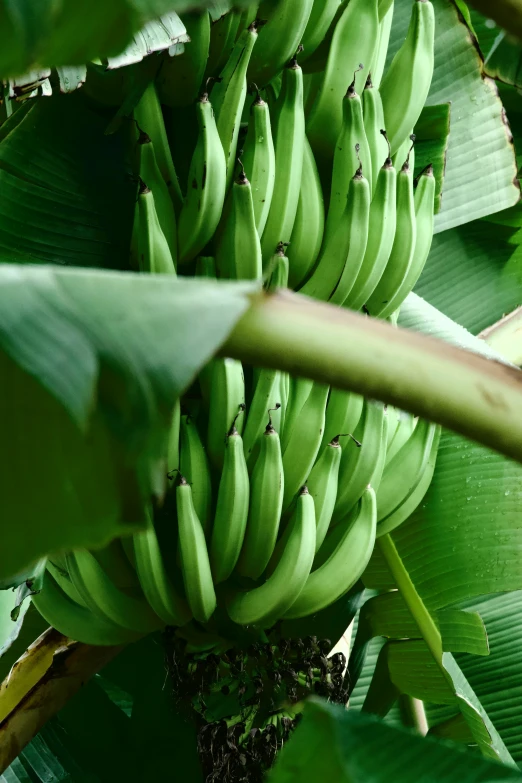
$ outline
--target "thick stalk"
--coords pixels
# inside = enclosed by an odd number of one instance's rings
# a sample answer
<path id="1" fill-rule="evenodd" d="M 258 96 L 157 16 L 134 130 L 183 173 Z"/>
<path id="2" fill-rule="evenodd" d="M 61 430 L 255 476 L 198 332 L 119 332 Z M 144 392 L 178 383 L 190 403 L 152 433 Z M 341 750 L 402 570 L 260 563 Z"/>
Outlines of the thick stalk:
<path id="1" fill-rule="evenodd" d="M 399 699 L 399 708 L 403 725 L 414 730 L 423 737 L 427 735 L 429 728 L 423 702 L 420 700 L 402 693 Z"/>
<path id="2" fill-rule="evenodd" d="M 238 358 L 255 366 L 276 368 L 386 402 L 447 427 L 522 463 L 522 420 L 519 414 L 522 403 L 522 372 L 516 368 L 412 331 L 393 327 L 389 324 L 287 292 L 255 297 L 251 307 L 235 327 L 222 349 L 222 355 Z"/>

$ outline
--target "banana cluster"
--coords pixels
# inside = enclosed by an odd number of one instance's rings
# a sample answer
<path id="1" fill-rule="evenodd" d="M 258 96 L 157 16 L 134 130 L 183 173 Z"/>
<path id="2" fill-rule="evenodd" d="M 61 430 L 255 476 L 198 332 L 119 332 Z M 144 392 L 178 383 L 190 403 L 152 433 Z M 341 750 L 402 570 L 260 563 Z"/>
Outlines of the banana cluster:
<path id="1" fill-rule="evenodd" d="M 131 263 L 143 272 L 264 281 L 270 289 L 289 286 L 309 296 L 393 321 L 424 267 L 432 241 L 435 179 L 430 165 L 419 176 L 414 190 L 414 128 L 426 100 L 433 73 L 434 13 L 430 0 L 414 0 L 408 34 L 386 71 L 385 66 L 394 0 L 270 0 L 222 17 L 211 29 L 208 14 L 190 15 L 186 24 L 192 39 L 184 56 L 165 61 L 156 81 L 147 88 L 135 111 L 140 182 L 131 247 Z M 49 562 L 43 590 L 32 599 L 43 616 L 60 631 L 79 640 L 97 644 L 119 644 L 166 625 L 208 624 L 219 606 L 236 625 L 270 629 L 278 620 L 307 617 L 324 609 L 344 595 L 364 573 L 377 537 L 398 527 L 420 503 L 432 479 L 440 429 L 394 408 L 278 371 L 245 367 L 237 359 L 213 359 L 200 375 L 198 389 L 176 404 L 166 458 L 173 485 L 169 494 L 170 521 L 167 534 L 150 508 L 145 531 L 100 553 L 74 552 Z M 186 187 L 182 188 L 175 171 L 187 165 Z"/>

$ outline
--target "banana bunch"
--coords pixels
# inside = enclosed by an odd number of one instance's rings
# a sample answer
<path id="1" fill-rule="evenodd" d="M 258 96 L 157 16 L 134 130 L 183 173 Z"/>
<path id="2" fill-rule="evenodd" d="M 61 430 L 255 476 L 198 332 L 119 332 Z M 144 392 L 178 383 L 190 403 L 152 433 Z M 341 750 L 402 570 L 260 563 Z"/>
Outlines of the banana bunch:
<path id="1" fill-rule="evenodd" d="M 139 185 L 131 243 L 131 267 L 144 273 L 181 274 L 240 280 L 264 280 L 268 290 L 289 286 L 308 296 L 393 321 L 424 267 L 432 242 L 435 182 L 431 165 L 415 176 L 414 128 L 429 92 L 433 71 L 434 13 L 430 0 L 414 0 L 407 37 L 385 70 L 394 0 L 264 0 L 210 22 L 207 14 L 189 14 L 190 55 L 166 60 L 136 106 L 136 172 Z M 162 626 L 211 625 L 218 609 L 239 626 L 269 629 L 279 620 L 314 615 L 343 596 L 362 577 L 377 538 L 405 521 L 423 498 L 434 472 L 440 428 L 380 403 L 275 370 L 247 367 L 227 357 L 212 359 L 188 395 L 174 406 L 166 456 L 171 484 L 163 509 L 145 508 L 143 532 L 99 552 L 73 552 L 49 560 L 44 589 L 32 599 L 44 618 L 65 634 L 93 644 L 121 644 Z"/>

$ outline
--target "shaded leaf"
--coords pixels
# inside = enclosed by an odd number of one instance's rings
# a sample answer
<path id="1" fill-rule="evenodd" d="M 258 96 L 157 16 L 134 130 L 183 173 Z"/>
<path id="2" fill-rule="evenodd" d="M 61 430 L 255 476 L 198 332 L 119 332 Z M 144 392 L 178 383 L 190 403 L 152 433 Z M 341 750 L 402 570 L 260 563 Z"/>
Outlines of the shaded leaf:
<path id="1" fill-rule="evenodd" d="M 340 783 L 382 783 L 392 780 L 408 783 L 421 780 L 426 783 L 468 783 L 479 781 L 521 780 L 522 776 L 518 771 L 459 750 L 449 745 L 439 744 L 385 724 L 355 711 L 340 708 L 312 699 L 306 705 L 303 719 L 292 738 L 285 746 L 269 779 L 274 783 L 306 783 L 318 780 L 334 780 Z"/>
<path id="2" fill-rule="evenodd" d="M 418 176 L 430 163 L 433 167 L 436 180 L 435 213 L 439 212 L 441 208 L 443 189 L 443 184 L 446 162 L 446 157 L 450 134 L 450 111 L 451 107 L 449 103 L 439 105 L 425 106 L 415 127 L 416 140 L 415 145 L 415 175 Z"/>

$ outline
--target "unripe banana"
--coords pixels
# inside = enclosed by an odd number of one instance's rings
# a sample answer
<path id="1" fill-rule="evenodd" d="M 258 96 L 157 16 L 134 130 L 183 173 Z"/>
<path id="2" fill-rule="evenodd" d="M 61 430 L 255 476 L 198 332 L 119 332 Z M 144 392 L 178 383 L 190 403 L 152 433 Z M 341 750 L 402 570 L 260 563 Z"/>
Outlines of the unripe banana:
<path id="1" fill-rule="evenodd" d="M 288 443 L 298 417 L 310 393 L 313 386 L 313 381 L 308 379 L 297 377 L 289 377 L 289 388 L 285 422 L 285 430 L 282 437 L 282 449 L 285 450 Z"/>
<path id="2" fill-rule="evenodd" d="M 260 3 L 259 0 L 256 2 L 250 2 L 242 13 L 239 25 L 239 33 L 244 29 L 250 25 L 259 18 L 258 12 Z"/>
<path id="3" fill-rule="evenodd" d="M 304 156 L 305 132 L 305 122 L 303 104 L 303 78 L 301 69 L 294 58 L 284 70 L 282 89 L 273 111 L 273 130 L 276 160 L 276 171 L 274 189 L 269 215 L 261 240 L 264 265 L 267 265 L 280 241 L 286 243 L 290 242 L 298 207 Z"/>
<path id="4" fill-rule="evenodd" d="M 238 573 L 242 576 L 257 579 L 262 575 L 272 555 L 278 537 L 284 490 L 284 476 L 279 436 L 270 421 L 261 440 L 260 451 L 252 473 L 250 495 L 250 507 L 245 537 L 237 568 Z"/>
<path id="5" fill-rule="evenodd" d="M 254 391 L 244 429 L 243 438 L 244 451 L 249 470 L 251 472 L 258 457 L 260 444 L 266 428 L 267 410 L 275 411 L 276 407 L 281 405 L 280 398 L 280 389 L 281 375 L 280 371 L 262 368 L 257 375 Z"/>
<path id="6" fill-rule="evenodd" d="M 345 300 L 345 305 L 355 310 L 359 309 L 365 305 L 381 278 L 389 259 L 393 245 L 396 231 L 396 171 L 389 157 L 379 172 L 375 194 L 371 204 L 369 222 L 370 230 L 363 261 L 354 284 Z"/>
<path id="7" fill-rule="evenodd" d="M 252 56 L 247 78 L 262 87 L 266 86 L 281 70 L 296 51 L 300 43 L 306 28 L 312 8 L 313 0 L 264 0 L 260 3 L 257 18 L 267 22 L 260 29 L 259 42 Z"/>
<path id="8" fill-rule="evenodd" d="M 428 0 L 415 0 L 408 32 L 406 39 L 394 57 L 381 83 L 381 93 L 383 101 L 385 123 L 393 155 L 415 126 L 426 101 L 432 81 L 434 66 L 434 42 L 435 22 L 433 4 Z"/>
<path id="9" fill-rule="evenodd" d="M 307 134 L 319 166 L 332 160 L 336 144 L 342 125 L 342 97 L 346 94 L 347 75 L 355 72 L 361 62 L 364 67 L 358 74 L 355 87 L 358 92 L 362 91 L 367 78 L 378 40 L 379 22 L 377 0 L 350 0 L 336 26 L 330 48 L 322 86 L 307 121 Z"/>
<path id="10" fill-rule="evenodd" d="M 88 610 L 88 608 L 81 595 L 74 585 L 71 579 L 66 566 L 66 559 L 64 556 L 63 560 L 63 564 L 54 562 L 49 557 L 46 568 L 57 584 L 70 600 Z M 54 557 L 54 561 L 59 558 Z"/>
<path id="11" fill-rule="evenodd" d="M 241 21 L 241 13 L 234 11 L 229 11 L 216 20 L 211 22 L 211 27 L 209 53 L 204 79 L 218 76 L 227 62 L 239 33 L 245 29 L 240 27 Z"/>
<path id="12" fill-rule="evenodd" d="M 372 196 L 374 195 L 381 166 L 388 156 L 388 148 L 384 137 L 381 132 L 384 127 L 384 116 L 381 96 L 379 90 L 373 84 L 371 75 L 369 74 L 362 97 L 363 107 L 364 126 L 370 153 L 372 172 Z"/>
<path id="13" fill-rule="evenodd" d="M 319 255 L 323 240 L 325 221 L 325 214 L 323 194 L 319 174 L 313 153 L 308 141 L 305 137 L 304 157 L 301 183 L 298 206 L 288 252 L 290 264 L 289 269 L 290 287 L 295 289 L 304 281 L 314 265 Z"/>
<path id="14" fill-rule="evenodd" d="M 139 236 L 138 240 L 140 271 L 147 273 L 160 274 L 170 274 L 177 275 L 173 259 L 168 243 L 160 226 L 153 193 L 146 185 L 142 182 L 138 198 L 139 210 Z"/>
<path id="15" fill-rule="evenodd" d="M 323 300 L 329 300 L 336 304 L 342 305 L 355 282 L 363 261 L 368 240 L 368 230 L 371 196 L 368 182 L 359 167 L 349 184 L 345 208 L 336 228 L 329 233 L 327 224 L 326 234 L 318 261 L 311 276 L 299 293 Z"/>
<path id="16" fill-rule="evenodd" d="M 279 243 L 275 253 L 270 262 L 267 272 L 267 278 L 265 286 L 266 290 L 273 292 L 283 288 L 288 288 L 289 272 L 289 261 L 285 253 L 285 244 Z"/>
<path id="17" fill-rule="evenodd" d="M 175 211 L 169 191 L 157 164 L 153 145 L 149 136 L 142 132 L 138 142 L 140 153 L 140 178 L 152 192 L 160 226 L 167 241 L 175 267 L 177 262 L 177 232 Z"/>
<path id="18" fill-rule="evenodd" d="M 209 257 L 199 256 L 196 263 L 196 277 L 200 277 L 212 279 L 216 279 L 217 275 L 215 260 L 213 257 Z"/>
<path id="19" fill-rule="evenodd" d="M 234 423 L 227 437 L 224 461 L 219 487 L 210 548 L 210 561 L 215 585 L 230 577 L 238 561 L 245 535 L 249 508 L 250 488 L 248 472 L 243 449 L 243 441 Z"/>
<path id="20" fill-rule="evenodd" d="M 172 473 L 180 468 L 180 425 L 181 411 L 180 402 L 178 398 L 173 408 L 167 446 L 167 453 L 166 457 L 167 463 L 167 472 Z"/>
<path id="21" fill-rule="evenodd" d="M 377 495 L 384 472 L 387 461 L 387 450 L 388 428 L 388 418 L 387 407 L 384 406 L 383 424 L 381 438 L 381 447 L 375 466 L 374 470 L 370 478 L 369 484 Z"/>
<path id="22" fill-rule="evenodd" d="M 361 496 L 371 480 L 375 470 L 384 441 L 383 437 L 384 407 L 381 403 L 366 400 L 362 416 L 357 428 L 353 434 L 355 441 L 349 440 L 343 450 L 339 478 L 338 494 L 332 522 L 335 526 L 350 512 Z"/>
<path id="23" fill-rule="evenodd" d="M 298 496 L 295 510 L 289 525 L 290 530 L 283 553 L 274 571 L 264 584 L 247 592 L 237 593 L 229 601 L 227 608 L 229 615 L 234 622 L 243 625 L 256 625 L 263 628 L 271 627 L 293 604 L 303 589 L 311 569 L 315 553 L 316 531 L 314 501 L 305 486 Z"/>
<path id="24" fill-rule="evenodd" d="M 306 481 L 315 462 L 320 446 L 324 429 L 326 404 L 329 391 L 329 386 L 315 382 L 314 383 L 307 399 L 298 415 L 286 446 L 283 450 L 283 465 L 285 480 L 283 512 L 289 507 L 299 489 Z"/>
<path id="25" fill-rule="evenodd" d="M 418 419 L 408 412 L 396 410 L 397 422 L 393 436 L 389 439 L 387 449 L 387 461 L 392 460 L 399 451 L 411 437 L 418 423 Z"/>
<path id="26" fill-rule="evenodd" d="M 226 436 L 240 409 L 245 406 L 245 390 L 243 370 L 241 362 L 230 358 L 219 358 L 212 361 L 212 374 L 210 388 L 207 446 L 208 454 L 212 464 L 216 469 L 221 470 L 223 464 L 225 443 Z M 243 427 L 243 423 L 240 418 L 237 423 L 238 430 L 241 434 Z"/>
<path id="27" fill-rule="evenodd" d="M 247 134 L 243 147 L 242 160 L 251 183 L 256 227 L 260 237 L 263 232 L 267 221 L 273 194 L 276 173 L 275 152 L 273 140 L 269 106 L 258 94 L 252 105 Z"/>
<path id="28" fill-rule="evenodd" d="M 333 603 L 345 594 L 359 579 L 367 566 L 374 548 L 376 535 L 377 505 L 374 490 L 370 486 L 364 491 L 357 510 L 332 533 L 335 537 L 339 536 L 338 544 L 327 560 L 310 574 L 302 591 L 296 601 L 284 615 L 285 619 L 293 619 L 315 614 Z"/>
<path id="29" fill-rule="evenodd" d="M 198 135 L 196 147 L 192 159 L 188 178 L 187 193 L 179 219 L 179 259 L 181 265 L 197 256 L 213 236 L 221 217 L 225 196 L 226 168 L 225 154 L 217 129 L 212 106 L 208 99 L 208 95 L 204 93 L 197 102 L 196 107 L 198 123 Z"/>
<path id="30" fill-rule="evenodd" d="M 103 646 L 126 644 L 139 638 L 141 634 L 130 631 L 116 624 L 102 619 L 67 596 L 48 571 L 45 571 L 42 588 L 39 592 L 31 596 L 31 601 L 40 614 L 51 626 L 64 635 L 81 643 Z"/>
<path id="31" fill-rule="evenodd" d="M 328 31 L 341 4 L 341 0 L 314 0 L 311 12 L 301 42 L 303 49 L 303 62 L 305 62 L 317 49 L 324 40 Z"/>
<path id="32" fill-rule="evenodd" d="M 136 201 L 134 210 L 133 223 L 130 246 L 129 261 L 130 270 L 134 272 L 138 272 L 140 268 L 139 251 L 139 201 Z"/>
<path id="33" fill-rule="evenodd" d="M 192 499 L 196 513 L 206 534 L 208 534 L 212 520 L 212 490 L 210 468 L 206 452 L 199 435 L 195 422 L 190 416 L 184 415 L 181 419 L 181 445 L 179 466 L 182 474 L 191 486 L 192 490 Z"/>
<path id="34" fill-rule="evenodd" d="M 151 83 L 146 89 L 134 111 L 134 115 L 139 128 L 151 138 L 154 148 L 156 162 L 167 185 L 177 215 L 183 205 L 183 198 L 171 154 L 161 108 L 154 83 Z"/>
<path id="35" fill-rule="evenodd" d="M 176 500 L 181 561 L 186 597 L 194 618 L 199 622 L 204 623 L 208 621 L 216 609 L 216 598 L 207 548 L 203 528 L 194 508 L 191 487 L 181 475 L 176 486 Z"/>
<path id="36" fill-rule="evenodd" d="M 247 178 L 243 168 L 237 179 L 233 183 L 220 227 L 215 242 L 215 253 L 216 263 L 220 278 L 243 280 L 260 280 L 262 275 L 262 267 L 261 246 L 256 226 L 253 198 L 251 183 Z"/>
<path id="37" fill-rule="evenodd" d="M 335 145 L 332 179 L 326 231 L 328 235 L 336 230 L 346 205 L 346 199 L 350 183 L 356 171 L 360 170 L 364 172 L 370 187 L 370 193 L 374 190 L 372 186 L 372 160 L 370 147 L 366 135 L 361 98 L 355 90 L 356 71 L 353 81 L 350 85 L 342 102 L 342 112 L 343 118 L 340 132 Z M 385 161 L 385 154 L 379 164 L 379 168 Z"/>
<path id="38" fill-rule="evenodd" d="M 364 405 L 364 398 L 360 395 L 342 390 L 332 388 L 328 400 L 326 411 L 325 428 L 321 448 L 323 448 L 335 438 L 338 434 L 353 434 L 360 420 Z"/>
<path id="39" fill-rule="evenodd" d="M 382 277 L 370 298 L 366 302 L 367 311 L 373 316 L 379 316 L 383 309 L 393 300 L 400 288 L 412 263 L 416 242 L 417 228 L 416 224 L 413 187 L 413 173 L 407 160 L 399 173 L 397 181 L 397 218 L 395 238 L 390 256 Z"/>
<path id="40" fill-rule="evenodd" d="M 245 30 L 241 34 L 235 44 L 225 66 L 220 74 L 219 80 L 214 84 L 211 95 L 212 104 L 216 115 L 217 128 L 225 154 L 226 168 L 226 189 L 232 184 L 237 154 L 237 145 L 242 115 L 247 91 L 246 74 L 251 55 L 258 37 L 256 25 L 254 22 Z"/>
<path id="41" fill-rule="evenodd" d="M 378 88 L 381 84 L 386 62 L 389 45 L 394 12 L 394 4 L 393 0 L 389 0 L 384 4 L 379 2 L 379 20 L 380 18 L 378 40 L 376 49 L 372 63 L 371 70 L 374 85 Z"/>
<path id="42" fill-rule="evenodd" d="M 133 535 L 132 542 L 136 571 L 145 597 L 155 613 L 167 626 L 182 626 L 189 622 L 192 616 L 186 600 L 179 594 L 168 574 L 163 558 L 150 512 L 148 510 L 146 530 Z"/>
<path id="43" fill-rule="evenodd" d="M 156 79 L 156 85 L 160 101 L 164 104 L 171 107 L 188 107 L 197 99 L 201 88 L 209 54 L 210 36 L 210 18 L 209 13 L 206 10 L 183 14 L 183 23 L 190 38 L 190 42 L 186 45 L 183 53 L 172 57 L 167 52 L 162 55 L 162 64 Z"/>
<path id="44" fill-rule="evenodd" d="M 342 452 L 338 435 L 326 445 L 314 466 L 310 474 L 307 484 L 310 493 L 314 499 L 316 522 L 316 552 L 319 550 L 328 532 L 337 497 L 338 479 Z"/>
<path id="45" fill-rule="evenodd" d="M 393 531 L 409 518 L 420 504 L 425 496 L 431 484 L 435 469 L 440 438 L 440 427 L 437 427 L 435 432 L 429 457 L 419 482 L 415 488 L 404 502 L 392 513 L 379 521 L 377 532 L 378 537 L 385 535 Z"/>
<path id="46" fill-rule="evenodd" d="M 387 463 L 381 483 L 377 491 L 378 509 L 378 519 L 382 520 L 396 511 L 412 493 L 422 478 L 428 462 L 433 442 L 438 426 L 421 419 L 416 426 L 412 435 L 393 458 Z"/>
<path id="47" fill-rule="evenodd" d="M 388 317 L 399 308 L 402 303 L 413 289 L 423 270 L 429 255 L 433 238 L 434 214 L 434 204 L 436 183 L 431 164 L 424 171 L 419 178 L 418 184 L 415 194 L 416 240 L 412 261 L 396 294 L 381 312 L 381 318 Z"/>
<path id="48" fill-rule="evenodd" d="M 89 610 L 104 621 L 118 625 L 129 631 L 136 633 L 148 633 L 161 627 L 161 621 L 143 597 L 135 597 L 128 594 L 114 584 L 94 555 L 86 550 L 78 550 L 67 554 L 66 560 L 68 572 L 75 587 L 78 591 Z"/>

